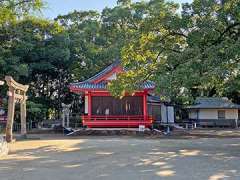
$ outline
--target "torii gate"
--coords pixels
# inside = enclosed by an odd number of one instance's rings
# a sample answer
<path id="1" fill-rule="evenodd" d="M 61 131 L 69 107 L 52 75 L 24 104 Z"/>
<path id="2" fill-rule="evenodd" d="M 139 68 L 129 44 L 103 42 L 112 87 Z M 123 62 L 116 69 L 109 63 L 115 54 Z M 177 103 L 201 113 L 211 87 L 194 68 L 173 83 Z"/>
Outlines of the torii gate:
<path id="1" fill-rule="evenodd" d="M 26 93 L 29 87 L 28 85 L 23 85 L 18 83 L 10 76 L 6 76 L 5 79 L 9 88 L 8 95 L 9 96 L 8 103 L 8 113 L 6 129 L 6 140 L 7 142 L 11 142 L 12 140 L 12 135 L 13 123 L 14 119 L 15 105 L 16 101 L 20 102 L 21 116 L 21 135 L 25 137 L 27 133 L 26 122 L 26 102 L 27 98 Z"/>

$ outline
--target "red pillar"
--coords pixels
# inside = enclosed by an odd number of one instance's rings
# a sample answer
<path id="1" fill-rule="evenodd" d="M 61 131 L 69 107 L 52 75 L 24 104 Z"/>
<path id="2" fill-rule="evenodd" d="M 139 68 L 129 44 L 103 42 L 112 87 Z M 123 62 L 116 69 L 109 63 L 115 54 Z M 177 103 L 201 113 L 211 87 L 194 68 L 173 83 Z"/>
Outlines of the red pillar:
<path id="1" fill-rule="evenodd" d="M 143 109 L 144 121 L 147 121 L 147 114 L 148 116 L 147 111 L 147 95 L 146 91 L 144 91 L 143 98 Z"/>
<path id="2" fill-rule="evenodd" d="M 91 92 L 88 92 L 88 115 L 90 119 L 91 115 L 91 111 L 92 101 L 91 96 Z"/>

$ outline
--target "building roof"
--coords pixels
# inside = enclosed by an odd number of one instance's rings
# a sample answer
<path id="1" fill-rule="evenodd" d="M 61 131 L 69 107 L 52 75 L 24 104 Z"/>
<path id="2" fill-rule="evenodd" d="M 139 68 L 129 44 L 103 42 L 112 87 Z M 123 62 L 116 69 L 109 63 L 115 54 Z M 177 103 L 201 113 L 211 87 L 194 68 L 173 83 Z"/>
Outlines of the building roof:
<path id="1" fill-rule="evenodd" d="M 207 98 L 208 97 L 204 98 L 197 98 L 194 103 L 193 105 L 187 107 L 187 109 L 240 109 L 240 105 L 232 103 L 231 101 L 226 98 L 222 97 L 213 97 Z"/>
<path id="2" fill-rule="evenodd" d="M 116 61 L 108 66 L 104 69 L 88 79 L 82 82 L 91 82 L 95 81 L 99 79 L 108 73 L 111 73 L 109 72 L 113 71 L 113 69 L 118 67 L 120 66 L 120 62 L 121 61 L 117 60 Z"/>
<path id="3" fill-rule="evenodd" d="M 120 61 L 115 61 L 115 62 L 104 69 L 92 77 L 84 81 L 70 84 L 70 90 L 73 91 L 78 91 L 97 90 L 107 90 L 107 86 L 108 82 L 107 81 L 107 77 L 114 74 L 114 73 L 118 73 L 125 70 L 121 69 Z M 148 90 L 156 88 L 155 87 L 155 83 L 154 83 L 150 81 L 145 81 L 145 82 L 141 84 L 140 88 L 143 89 L 148 89 Z"/>
<path id="4" fill-rule="evenodd" d="M 159 97 L 161 96 L 159 96 L 148 94 L 147 98 L 147 102 L 151 104 L 163 104 L 169 106 L 175 106 L 170 102 L 171 101 L 166 99 L 164 100 Z"/>
<path id="5" fill-rule="evenodd" d="M 159 96 L 148 95 L 147 97 L 147 101 L 150 103 L 160 103 L 163 101 L 161 101 Z"/>
<path id="6" fill-rule="evenodd" d="M 87 89 L 85 90 L 90 89 L 105 90 L 107 89 L 107 82 L 95 83 L 84 82 L 80 82 L 78 83 L 72 83 L 71 86 L 72 88 L 81 89 Z M 154 83 L 150 81 L 147 81 L 143 83 L 140 87 L 140 88 L 145 89 L 152 89 L 156 86 L 155 85 Z"/>

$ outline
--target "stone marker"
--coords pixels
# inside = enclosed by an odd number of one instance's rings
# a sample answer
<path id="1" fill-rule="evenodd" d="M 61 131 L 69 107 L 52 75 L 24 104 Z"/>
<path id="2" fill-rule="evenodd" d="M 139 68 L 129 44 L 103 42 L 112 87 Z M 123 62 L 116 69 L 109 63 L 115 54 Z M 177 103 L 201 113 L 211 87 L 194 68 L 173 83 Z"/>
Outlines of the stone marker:
<path id="1" fill-rule="evenodd" d="M 67 105 L 63 103 L 62 104 L 62 126 L 64 127 L 69 127 L 69 116 L 70 112 L 71 104 Z M 67 125 L 65 126 L 65 117 L 67 120 Z"/>

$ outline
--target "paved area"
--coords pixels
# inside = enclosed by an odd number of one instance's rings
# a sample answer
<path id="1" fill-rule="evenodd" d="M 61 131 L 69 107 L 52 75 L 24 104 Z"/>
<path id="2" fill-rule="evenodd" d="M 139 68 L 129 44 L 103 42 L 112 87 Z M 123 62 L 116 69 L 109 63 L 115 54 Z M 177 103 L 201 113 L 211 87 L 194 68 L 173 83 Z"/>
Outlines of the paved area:
<path id="1" fill-rule="evenodd" d="M 224 179 L 231 180 L 240 180 L 240 138 L 225 138 L 217 139 L 213 138 L 187 139 L 155 139 L 122 137 L 82 137 L 78 138 L 54 137 L 43 137 L 39 140 L 29 140 L 16 142 L 10 145 L 10 155 L 5 158 L 0 160 L 0 179 L 5 180 L 78 180 L 82 179 L 91 180 L 107 180 L 111 179 L 116 180 L 157 180 L 161 179 L 166 180 L 220 180 Z"/>

